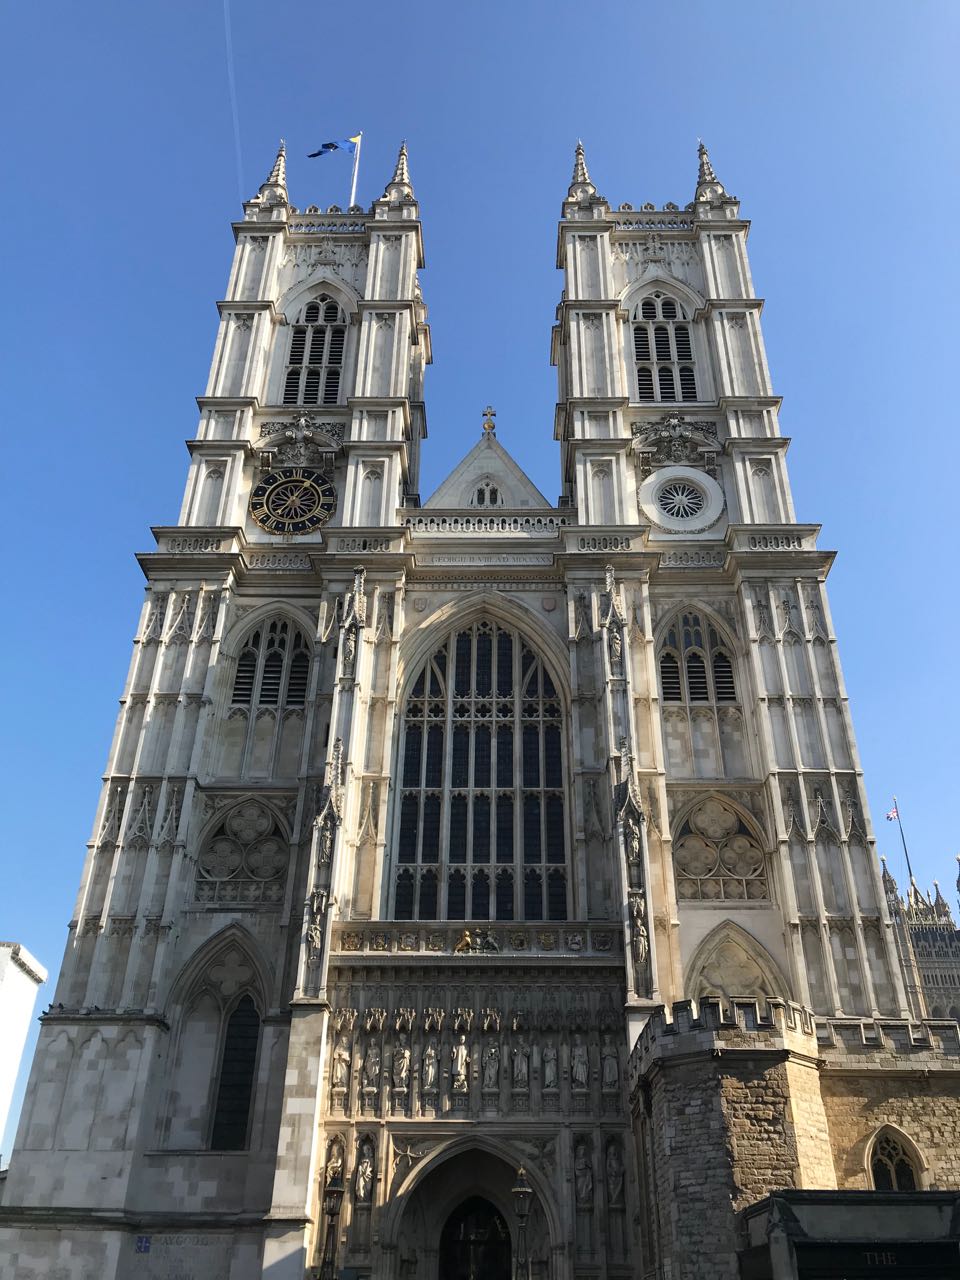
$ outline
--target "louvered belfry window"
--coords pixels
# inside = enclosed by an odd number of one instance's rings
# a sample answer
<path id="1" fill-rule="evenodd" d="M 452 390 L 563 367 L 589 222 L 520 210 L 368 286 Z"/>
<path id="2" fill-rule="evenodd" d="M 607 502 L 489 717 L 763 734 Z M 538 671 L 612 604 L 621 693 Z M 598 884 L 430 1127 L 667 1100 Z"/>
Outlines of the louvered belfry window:
<path id="1" fill-rule="evenodd" d="M 452 633 L 419 670 L 404 708 L 392 911 L 396 919 L 503 920 L 564 920 L 568 913 L 567 844 L 564 786 L 563 714 L 558 692 L 544 664 L 517 632 L 484 622 Z"/>
<path id="2" fill-rule="evenodd" d="M 238 660 L 231 702 L 235 706 L 299 707 L 305 704 L 310 661 L 309 649 L 305 636 L 284 619 L 274 619 L 253 632 L 248 638 Z"/>
<path id="3" fill-rule="evenodd" d="M 643 299 L 634 311 L 633 320 L 634 355 L 636 371 L 636 397 L 639 402 L 668 403 L 698 400 L 698 392 L 693 351 L 691 325 L 685 309 L 675 298 L 658 291 Z"/>
<path id="4" fill-rule="evenodd" d="M 699 613 L 687 612 L 680 615 L 665 635 L 659 661 L 662 701 L 696 704 L 738 703 L 732 660 L 713 625 L 705 624 Z"/>
<path id="5" fill-rule="evenodd" d="M 345 313 L 340 305 L 326 294 L 306 304 L 298 323 L 293 327 L 283 389 L 283 403 L 297 405 L 335 405 L 340 402 L 342 373 L 347 330 Z"/>

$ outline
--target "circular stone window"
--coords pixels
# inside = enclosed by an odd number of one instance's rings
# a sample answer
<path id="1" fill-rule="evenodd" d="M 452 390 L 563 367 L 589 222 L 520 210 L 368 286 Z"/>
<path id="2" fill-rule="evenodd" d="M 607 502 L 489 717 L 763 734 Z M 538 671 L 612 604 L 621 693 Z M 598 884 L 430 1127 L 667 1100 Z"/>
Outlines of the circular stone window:
<path id="1" fill-rule="evenodd" d="M 667 466 L 656 471 L 645 479 L 637 495 L 642 515 L 654 526 L 665 532 L 689 535 L 704 533 L 715 525 L 723 514 L 724 496 L 720 485 L 702 470 L 684 466 Z"/>
<path id="2" fill-rule="evenodd" d="M 657 496 L 657 503 L 660 509 L 665 515 L 678 519 L 689 519 L 703 511 L 706 501 L 704 495 L 696 486 L 685 480 L 674 480 L 663 486 Z"/>

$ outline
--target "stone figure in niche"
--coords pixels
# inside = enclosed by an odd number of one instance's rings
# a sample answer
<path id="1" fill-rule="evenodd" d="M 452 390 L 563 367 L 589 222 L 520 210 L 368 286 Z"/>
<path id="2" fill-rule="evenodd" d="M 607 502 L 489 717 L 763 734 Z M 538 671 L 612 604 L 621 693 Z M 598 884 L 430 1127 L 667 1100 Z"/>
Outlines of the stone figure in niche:
<path id="1" fill-rule="evenodd" d="M 619 1066 L 617 1050 L 610 1035 L 606 1034 L 601 1049 L 601 1081 L 603 1090 L 614 1090 L 619 1088 Z"/>
<path id="2" fill-rule="evenodd" d="M 609 649 L 611 669 L 615 672 L 620 672 L 622 669 L 622 637 L 618 628 L 615 627 L 610 629 L 609 638 Z"/>
<path id="3" fill-rule="evenodd" d="M 393 1061 L 393 1084 L 395 1088 L 405 1090 L 409 1087 L 410 1064 L 410 1049 L 405 1037 L 401 1037 L 398 1045 L 394 1052 Z"/>
<path id="4" fill-rule="evenodd" d="M 365 1138 L 361 1143 L 356 1173 L 356 1200 L 361 1203 L 369 1203 L 372 1193 L 374 1173 L 374 1147 L 371 1139 Z"/>
<path id="5" fill-rule="evenodd" d="M 547 1040 L 543 1048 L 542 1054 L 543 1090 L 555 1090 L 558 1086 L 558 1076 L 557 1049 L 551 1040 Z"/>
<path id="6" fill-rule="evenodd" d="M 571 1051 L 571 1078 L 574 1089 L 587 1089 L 589 1081 L 589 1063 L 587 1047 L 583 1043 L 582 1038 L 578 1033 L 574 1038 L 574 1042 Z"/>
<path id="7" fill-rule="evenodd" d="M 457 1092 L 466 1092 L 468 1087 L 468 1079 L 467 1074 L 470 1061 L 470 1057 L 465 1037 L 462 1033 L 450 1051 L 453 1065 L 453 1089 Z"/>
<path id="8" fill-rule="evenodd" d="M 619 1146 L 615 1141 L 611 1141 L 607 1146 L 605 1162 L 605 1171 L 608 1201 L 611 1206 L 622 1205 L 624 1185 L 624 1168 Z"/>
<path id="9" fill-rule="evenodd" d="M 332 1075 L 332 1088 L 337 1089 L 347 1089 L 350 1061 L 350 1053 L 345 1036 L 341 1036 L 334 1050 L 331 1075 Z"/>
<path id="10" fill-rule="evenodd" d="M 337 1138 L 330 1141 L 328 1149 L 328 1155 L 325 1169 L 326 1183 L 342 1180 L 344 1161 L 344 1145 L 341 1139 Z"/>
<path id="11" fill-rule="evenodd" d="M 645 896 L 642 892 L 632 896 L 630 905 L 633 937 L 633 946 L 635 962 L 641 975 L 645 973 L 647 960 L 649 953 L 649 938 L 646 920 L 646 911 Z"/>
<path id="12" fill-rule="evenodd" d="M 628 816 L 625 821 L 625 840 L 628 859 L 632 862 L 639 862 L 641 857 L 641 840 L 639 827 L 636 821 L 632 816 Z"/>
<path id="13" fill-rule="evenodd" d="M 512 1052 L 513 1066 L 513 1089 L 527 1090 L 529 1082 L 529 1065 L 530 1049 L 522 1038 Z"/>
<path id="14" fill-rule="evenodd" d="M 498 1088 L 500 1060 L 500 1050 L 495 1040 L 489 1040 L 483 1051 L 482 1058 L 482 1086 L 484 1090 L 492 1090 Z"/>
<path id="15" fill-rule="evenodd" d="M 591 1207 L 593 1202 L 593 1174 L 589 1155 L 584 1142 L 579 1142 L 575 1150 L 574 1171 L 576 1202 L 579 1207 Z"/>
<path id="16" fill-rule="evenodd" d="M 376 1088 L 379 1083 L 381 1064 L 381 1055 L 379 1045 L 371 1041 L 366 1051 L 363 1064 L 363 1084 L 365 1088 Z"/>
<path id="17" fill-rule="evenodd" d="M 424 1048 L 422 1059 L 422 1086 L 425 1091 L 435 1090 L 437 1083 L 438 1055 L 435 1041 L 431 1040 Z"/>

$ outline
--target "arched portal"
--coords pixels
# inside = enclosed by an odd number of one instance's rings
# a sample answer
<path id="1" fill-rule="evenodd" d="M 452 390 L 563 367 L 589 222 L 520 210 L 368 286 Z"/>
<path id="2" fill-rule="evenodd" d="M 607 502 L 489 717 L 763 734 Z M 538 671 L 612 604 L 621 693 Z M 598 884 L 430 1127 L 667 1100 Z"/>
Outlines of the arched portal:
<path id="1" fill-rule="evenodd" d="M 510 1280 L 517 1244 L 517 1227 L 512 1191 L 518 1166 L 524 1162 L 533 1192 L 527 1227 L 527 1248 L 533 1280 L 570 1280 L 564 1260 L 560 1262 L 562 1227 L 547 1185 L 538 1169 L 502 1143 L 480 1137 L 444 1143 L 395 1182 L 381 1233 L 382 1246 L 395 1261 L 388 1280 L 466 1280 L 473 1274 L 477 1280 Z"/>
<path id="2" fill-rule="evenodd" d="M 438 1280 L 511 1280 L 511 1241 L 509 1228 L 500 1212 L 484 1197 L 472 1196 L 460 1204 L 449 1216 L 440 1236 Z"/>

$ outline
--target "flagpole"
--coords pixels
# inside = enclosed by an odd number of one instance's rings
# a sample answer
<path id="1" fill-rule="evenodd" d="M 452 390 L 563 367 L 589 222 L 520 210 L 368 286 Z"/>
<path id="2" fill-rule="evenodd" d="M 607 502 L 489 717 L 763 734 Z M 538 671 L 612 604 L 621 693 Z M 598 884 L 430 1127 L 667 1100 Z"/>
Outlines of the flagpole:
<path id="1" fill-rule="evenodd" d="M 899 829 L 909 877 L 911 884 L 913 883 L 913 874 L 906 843 L 900 815 L 899 804 L 895 795 L 894 798 L 894 810 L 896 814 Z"/>
<path id="2" fill-rule="evenodd" d="M 348 207 L 354 206 L 356 201 L 356 191 L 360 153 L 362 138 L 362 130 L 357 136 L 357 143 L 354 155 L 351 184 Z"/>

